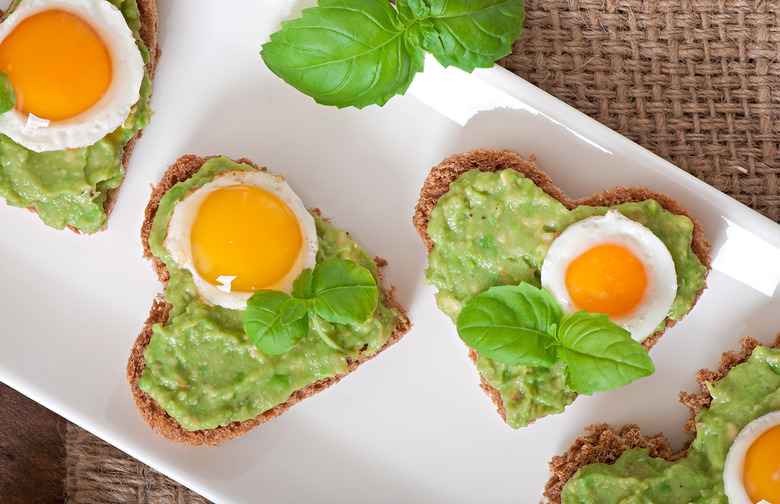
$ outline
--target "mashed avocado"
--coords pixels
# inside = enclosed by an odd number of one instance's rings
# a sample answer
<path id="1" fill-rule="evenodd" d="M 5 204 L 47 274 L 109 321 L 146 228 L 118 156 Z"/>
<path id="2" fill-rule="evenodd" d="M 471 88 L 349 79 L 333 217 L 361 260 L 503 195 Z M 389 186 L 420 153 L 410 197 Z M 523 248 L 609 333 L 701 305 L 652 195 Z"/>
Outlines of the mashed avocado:
<path id="1" fill-rule="evenodd" d="M 553 239 L 570 225 L 590 216 L 606 214 L 609 208 L 582 206 L 570 211 L 518 172 L 509 169 L 497 173 L 472 170 L 460 176 L 440 198 L 432 212 L 427 231 L 435 245 L 429 257 L 429 265 L 425 273 L 427 283 L 438 288 L 436 298 L 438 307 L 455 322 L 463 306 L 476 295 L 492 286 L 527 282 L 539 287 L 541 264 Z M 479 356 L 476 367 L 489 383 L 500 392 L 506 409 L 507 423 L 514 428 L 525 426 L 534 419 L 562 411 L 577 395 L 567 386 L 563 366 L 542 367 L 510 366 Z M 678 291 L 669 315 L 673 319 L 677 319 L 689 311 L 695 300 L 697 292 L 703 287 L 706 270 L 691 249 L 692 222 L 686 217 L 667 212 L 654 200 L 622 204 L 613 207 L 625 216 L 646 226 L 667 245 L 674 260 L 678 279 Z"/>
<path id="2" fill-rule="evenodd" d="M 149 242 L 152 253 L 164 262 L 171 274 L 165 297 L 173 306 L 167 324 L 155 326 L 151 341 L 145 351 L 146 367 L 139 382 L 140 388 L 149 394 L 173 417 L 188 430 L 207 429 L 252 418 L 287 400 L 291 393 L 319 380 L 348 372 L 346 355 L 327 346 L 321 338 L 311 333 L 288 352 L 277 356 L 264 355 L 250 342 L 243 328 L 243 312 L 200 303 L 189 271 L 178 268 L 163 246 L 168 223 L 175 204 L 192 189 L 203 185 L 219 173 L 235 169 L 254 169 L 223 158 L 214 158 L 205 163 L 195 176 L 172 187 L 162 199 L 154 220 Z M 337 229 L 314 214 L 319 246 L 317 261 L 334 256 L 352 260 L 371 271 L 377 282 L 379 302 L 373 317 L 366 321 L 347 325 L 334 325 L 336 332 L 334 337 L 342 347 L 354 353 L 362 349 L 365 355 L 373 354 L 383 346 L 394 329 L 399 313 L 383 305 L 382 285 L 374 261 L 346 232 Z"/>
<path id="3" fill-rule="evenodd" d="M 562 504 L 586 503 L 591 504 L 629 502 L 636 504 L 667 503 L 689 503 L 727 504 L 728 500 L 724 492 L 722 476 L 726 455 L 737 434 L 751 421 L 780 407 L 780 351 L 758 346 L 749 359 L 731 370 L 726 377 L 708 387 L 713 398 L 709 409 L 703 409 L 696 417 L 697 434 L 685 457 L 676 462 L 649 457 L 647 450 L 631 449 L 624 452 L 614 465 L 594 464 L 581 468 L 566 484 L 562 493 Z"/>
<path id="4" fill-rule="evenodd" d="M 148 105 L 151 88 L 150 79 L 145 74 L 140 91 L 140 97 L 124 124 L 93 145 L 81 148 L 37 153 L 20 146 L 4 135 L 0 134 L 0 194 L 10 206 L 33 207 L 46 225 L 59 229 L 69 225 L 88 233 L 96 232 L 106 225 L 106 217 L 103 206 L 108 191 L 118 187 L 124 176 L 124 168 L 121 163 L 124 146 L 140 129 L 149 123 L 152 113 Z M 145 62 L 149 61 L 149 54 L 140 37 L 141 22 L 136 0 L 107 0 L 121 11 L 133 33 Z M 23 0 L 16 0 L 10 8 L 10 12 Z"/>

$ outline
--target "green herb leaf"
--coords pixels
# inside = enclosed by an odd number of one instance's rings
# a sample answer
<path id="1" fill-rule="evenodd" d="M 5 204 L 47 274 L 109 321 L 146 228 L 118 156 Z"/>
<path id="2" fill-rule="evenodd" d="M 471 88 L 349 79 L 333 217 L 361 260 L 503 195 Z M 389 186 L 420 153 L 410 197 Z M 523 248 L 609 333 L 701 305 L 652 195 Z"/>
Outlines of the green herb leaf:
<path id="1" fill-rule="evenodd" d="M 296 298 L 307 299 L 312 297 L 311 282 L 312 270 L 308 268 L 303 270 L 299 276 L 294 280 L 292 288 L 292 296 Z"/>
<path id="2" fill-rule="evenodd" d="M 333 324 L 345 324 L 365 321 L 375 312 L 378 301 L 378 288 L 371 272 L 353 261 L 334 257 L 320 261 L 313 270 L 305 269 L 293 283 L 292 296 L 278 291 L 257 291 L 249 298 L 244 315 L 244 328 L 252 343 L 268 355 L 278 355 L 288 351 L 309 332 L 309 326 L 329 347 L 352 356 L 353 352 L 341 347 L 334 339 L 337 332 Z"/>
<path id="3" fill-rule="evenodd" d="M 284 324 L 289 324 L 298 320 L 305 316 L 308 311 L 308 304 L 306 300 L 292 297 L 285 300 L 280 307 L 281 317 L 281 322 Z"/>
<path id="4" fill-rule="evenodd" d="M 11 110 L 15 107 L 17 96 L 8 76 L 5 72 L 0 72 L 0 114 L 5 113 Z"/>
<path id="5" fill-rule="evenodd" d="M 384 105 L 393 95 L 405 92 L 416 73 L 423 70 L 424 53 L 411 39 L 392 4 L 386 0 L 319 0 L 318 6 L 303 10 L 300 18 L 283 22 L 281 30 L 271 35 L 271 40 L 262 46 L 261 55 L 269 69 L 285 81 L 321 104 L 340 107 L 353 106 L 360 108 L 373 104 Z"/>
<path id="6" fill-rule="evenodd" d="M 262 46 L 261 55 L 268 68 L 286 82 L 324 105 L 364 107 L 371 104 L 384 105 L 393 95 L 405 93 L 416 73 L 423 71 L 424 52 L 429 51 L 443 66 L 455 66 L 469 72 L 478 67 L 490 67 L 499 58 L 511 53 L 511 44 L 521 35 L 524 16 L 524 0 L 397 0 L 395 7 L 387 0 L 319 0 L 318 6 L 302 10 L 300 18 L 282 22 L 282 29 L 271 35 L 270 41 Z"/>
<path id="7" fill-rule="evenodd" d="M 311 282 L 313 297 L 312 306 L 314 313 L 328 322 L 342 324 L 358 321 L 364 321 L 374 313 L 378 300 L 378 291 L 375 280 L 370 271 L 351 260 L 335 258 L 330 258 L 318 263 L 312 274 Z"/>
<path id="8" fill-rule="evenodd" d="M 318 335 L 325 344 L 335 350 L 355 358 L 359 357 L 358 353 L 349 350 L 339 345 L 335 340 L 336 334 L 336 328 L 330 323 L 315 314 L 310 318 L 314 332 Z"/>
<path id="9" fill-rule="evenodd" d="M 421 42 L 423 49 L 431 53 L 444 66 L 454 66 L 468 72 L 478 67 L 491 67 L 495 61 L 511 52 L 511 44 L 520 36 L 525 15 L 524 0 L 480 0 L 458 1 L 404 0 L 398 0 L 399 11 L 402 3 L 407 3 L 417 19 L 430 22 L 420 27 L 426 33 Z"/>
<path id="10" fill-rule="evenodd" d="M 567 373 L 572 389 L 580 393 L 589 395 L 595 392 L 608 391 L 653 373 L 654 367 L 646 349 L 638 342 L 632 339 L 629 332 L 609 321 L 608 316 L 603 314 L 593 314 L 583 311 L 563 316 L 559 329 L 558 335 L 561 345 L 557 350 L 560 358 L 565 361 Z"/>
<path id="11" fill-rule="evenodd" d="M 564 315 L 552 295 L 527 283 L 516 286 L 497 286 L 477 295 L 464 306 L 457 321 L 457 331 L 466 344 L 484 356 L 509 365 L 550 366 L 559 361 L 564 363 L 568 382 L 572 389 L 582 394 L 611 390 L 654 372 L 654 366 L 644 346 L 632 339 L 629 332 L 610 321 L 606 314 L 589 314 L 585 311 Z"/>
<path id="12" fill-rule="evenodd" d="M 249 298 L 244 315 L 244 328 L 251 342 L 263 352 L 270 355 L 279 355 L 288 351 L 308 333 L 308 317 L 302 317 L 292 320 L 291 315 L 286 316 L 290 320 L 287 324 L 283 320 L 283 305 L 292 298 L 285 293 L 277 291 L 257 291 Z M 295 307 L 288 311 L 296 311 Z"/>
<path id="13" fill-rule="evenodd" d="M 557 323 L 561 320 L 562 314 L 561 309 L 550 294 L 527 283 L 522 283 L 518 286 L 497 286 L 475 296 L 463 309 L 457 321 L 457 332 L 466 344 L 484 356 L 511 365 L 550 366 L 557 361 L 556 350 L 557 342 L 554 336 Z"/>

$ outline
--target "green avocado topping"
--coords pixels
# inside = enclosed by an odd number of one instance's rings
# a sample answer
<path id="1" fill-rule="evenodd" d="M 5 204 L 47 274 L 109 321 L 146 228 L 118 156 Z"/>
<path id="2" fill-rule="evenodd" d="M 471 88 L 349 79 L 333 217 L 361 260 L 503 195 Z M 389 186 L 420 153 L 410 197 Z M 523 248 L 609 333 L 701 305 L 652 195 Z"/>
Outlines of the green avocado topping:
<path id="1" fill-rule="evenodd" d="M 537 287 L 541 286 L 540 269 L 550 244 L 569 225 L 591 216 L 604 214 L 611 208 L 582 206 L 570 211 L 517 171 L 509 169 L 499 172 L 484 172 L 475 169 L 461 175 L 439 199 L 431 214 L 427 231 L 435 245 L 429 257 L 429 265 L 425 273 L 427 283 L 437 288 L 436 299 L 438 307 L 455 322 L 466 304 L 476 296 L 494 286 L 515 285 L 525 282 Z M 506 411 L 507 424 L 515 429 L 543 416 L 561 412 L 577 395 L 567 379 L 565 366 L 560 362 L 547 366 L 509 365 L 478 353 L 477 368 L 488 383 L 500 392 Z M 676 320 L 689 311 L 705 281 L 706 269 L 691 249 L 693 223 L 686 217 L 667 212 L 654 200 L 617 205 L 613 208 L 625 216 L 646 226 L 667 246 L 675 263 L 679 288 L 668 317 Z"/>
<path id="2" fill-rule="evenodd" d="M 173 186 L 162 198 L 152 226 L 149 242 L 152 253 L 163 261 L 170 272 L 170 281 L 164 297 L 173 305 L 167 323 L 154 325 L 152 339 L 145 351 L 146 367 L 138 384 L 185 428 L 191 430 L 208 429 L 252 418 L 287 400 L 293 392 L 322 379 L 346 373 L 348 356 L 375 354 L 385 343 L 394 329 L 399 316 L 398 311 L 385 307 L 382 285 L 375 262 L 346 232 L 337 229 L 314 213 L 319 249 L 316 257 L 317 265 L 348 259 L 369 272 L 376 286 L 378 299 L 371 316 L 365 320 L 328 323 L 328 337 L 338 343 L 339 350 L 329 345 L 312 329 L 279 355 L 266 354 L 257 348 L 244 330 L 244 312 L 202 303 L 188 270 L 179 268 L 163 245 L 173 208 L 188 192 L 203 185 L 218 174 L 230 170 L 254 170 L 250 166 L 237 164 L 225 158 L 213 158 L 206 162 L 194 176 Z"/>
<path id="3" fill-rule="evenodd" d="M 152 112 L 148 104 L 151 91 L 151 81 L 146 74 L 141 84 L 139 101 L 134 105 L 124 124 L 94 144 L 83 148 L 37 153 L 19 145 L 0 133 L 0 194 L 9 205 L 34 208 L 44 223 L 54 228 L 61 229 L 68 225 L 87 233 L 93 233 L 106 226 L 106 217 L 103 207 L 108 191 L 119 186 L 124 176 L 122 160 L 124 146 L 138 131 L 150 122 Z M 136 39 L 137 44 L 145 62 L 149 61 L 149 54 L 141 39 L 140 33 L 141 21 L 136 0 L 106 0 L 117 7 L 123 14 Z M 10 14 L 22 0 L 16 0 L 9 10 Z"/>
<path id="4" fill-rule="evenodd" d="M 591 504 L 629 502 L 636 504 L 675 503 L 729 504 L 723 488 L 723 472 L 726 456 L 737 434 L 751 421 L 780 408 L 780 351 L 758 346 L 746 362 L 735 367 L 722 379 L 708 386 L 712 399 L 710 407 L 700 411 L 696 418 L 696 435 L 685 457 L 675 462 L 650 457 L 645 449 L 628 449 L 613 465 L 593 464 L 581 468 L 565 485 L 562 494 L 562 504 L 586 503 Z"/>

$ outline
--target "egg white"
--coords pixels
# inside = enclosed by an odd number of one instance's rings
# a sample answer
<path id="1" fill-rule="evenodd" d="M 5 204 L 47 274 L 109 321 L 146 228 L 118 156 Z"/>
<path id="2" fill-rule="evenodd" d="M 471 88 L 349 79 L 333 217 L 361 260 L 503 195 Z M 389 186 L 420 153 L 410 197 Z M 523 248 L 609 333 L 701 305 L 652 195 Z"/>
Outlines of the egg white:
<path id="1" fill-rule="evenodd" d="M 646 227 L 624 216 L 615 210 L 610 210 L 603 216 L 590 217 L 569 226 L 551 243 L 541 268 L 541 283 L 556 299 L 566 314 L 578 311 L 568 292 L 565 277 L 569 264 L 583 253 L 600 244 L 614 244 L 623 246 L 634 254 L 643 264 L 647 277 L 647 285 L 643 298 L 633 311 L 623 316 L 609 319 L 630 332 L 633 339 L 641 341 L 650 336 L 667 315 L 676 296 L 677 280 L 674 262 L 666 245 Z"/>
<path id="2" fill-rule="evenodd" d="M 68 119 L 52 121 L 22 113 L 16 109 L 0 115 L 0 131 L 17 143 L 33 151 L 38 152 L 85 147 L 93 144 L 123 124 L 140 95 L 140 88 L 144 73 L 144 62 L 133 35 L 122 14 L 115 6 L 104 0 L 25 0 L 0 25 L 0 42 L 23 20 L 42 11 L 61 9 L 77 15 L 86 21 L 98 34 L 106 45 L 112 61 L 113 75 L 108 89 L 100 100 L 84 112 Z"/>
<path id="3" fill-rule="evenodd" d="M 780 411 L 774 411 L 755 419 L 746 425 L 738 434 L 728 452 L 725 463 L 723 473 L 724 490 L 731 504 L 753 504 L 744 487 L 742 476 L 745 460 L 745 456 L 748 449 L 759 436 L 776 425 L 780 424 Z"/>
<path id="4" fill-rule="evenodd" d="M 231 309 L 244 310 L 252 292 L 231 291 L 228 287 L 231 278 L 224 278 L 223 286 L 217 286 L 204 279 L 198 272 L 194 264 L 191 247 L 191 231 L 201 205 L 208 195 L 218 188 L 240 184 L 255 186 L 271 193 L 277 197 L 289 207 L 299 222 L 303 239 L 301 252 L 295 264 L 284 278 L 267 289 L 290 292 L 294 281 L 304 269 L 315 267 L 318 242 L 314 220 L 301 200 L 290 187 L 282 176 L 260 171 L 230 170 L 221 174 L 199 188 L 190 192 L 185 198 L 177 203 L 170 219 L 164 245 L 178 266 L 189 271 L 192 275 L 193 281 L 203 301 Z"/>

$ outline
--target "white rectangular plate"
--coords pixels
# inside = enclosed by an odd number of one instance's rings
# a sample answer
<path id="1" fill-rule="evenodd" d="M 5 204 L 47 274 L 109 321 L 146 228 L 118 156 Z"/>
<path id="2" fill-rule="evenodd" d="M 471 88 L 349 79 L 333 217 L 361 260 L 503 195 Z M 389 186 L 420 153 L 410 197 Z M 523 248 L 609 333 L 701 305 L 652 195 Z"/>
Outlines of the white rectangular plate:
<path id="1" fill-rule="evenodd" d="M 159 0 L 162 56 L 153 88 L 154 119 L 137 146 L 107 231 L 89 237 L 47 228 L 25 210 L 0 206 L 0 279 L 0 347 L 0 380 L 214 501 L 227 503 L 360 502 L 538 502 L 549 475 L 547 463 L 593 423 L 638 423 L 647 434 L 665 431 L 676 450 L 686 441 L 680 426 L 689 413 L 677 400 L 679 390 L 695 391 L 694 372 L 717 365 L 720 352 L 736 348 L 738 337 L 747 334 L 768 342 L 780 328 L 780 227 L 502 69 L 479 70 L 470 76 L 429 62 L 406 96 L 393 98 L 385 107 L 340 110 L 320 106 L 271 75 L 258 55 L 261 46 L 282 22 L 315 2 Z M 308 206 L 317 207 L 338 226 L 351 232 L 368 251 L 390 261 L 385 276 L 409 311 L 414 327 L 402 341 L 334 387 L 299 404 L 280 417 L 238 439 L 214 449 L 180 446 L 155 435 L 136 413 L 125 376 L 126 357 L 160 287 L 148 263 L 141 258 L 139 231 L 151 187 L 180 155 L 189 153 L 249 158 L 286 178 Z M 507 428 L 478 386 L 478 377 L 450 321 L 436 309 L 431 288 L 424 285 L 425 252 L 410 220 L 427 170 L 447 156 L 474 148 L 501 148 L 536 156 L 537 164 L 575 198 L 618 185 L 646 186 L 677 198 L 697 216 L 714 248 L 709 287 L 691 314 L 669 331 L 652 351 L 657 373 L 613 392 L 580 398 L 564 412 L 517 431 Z"/>

